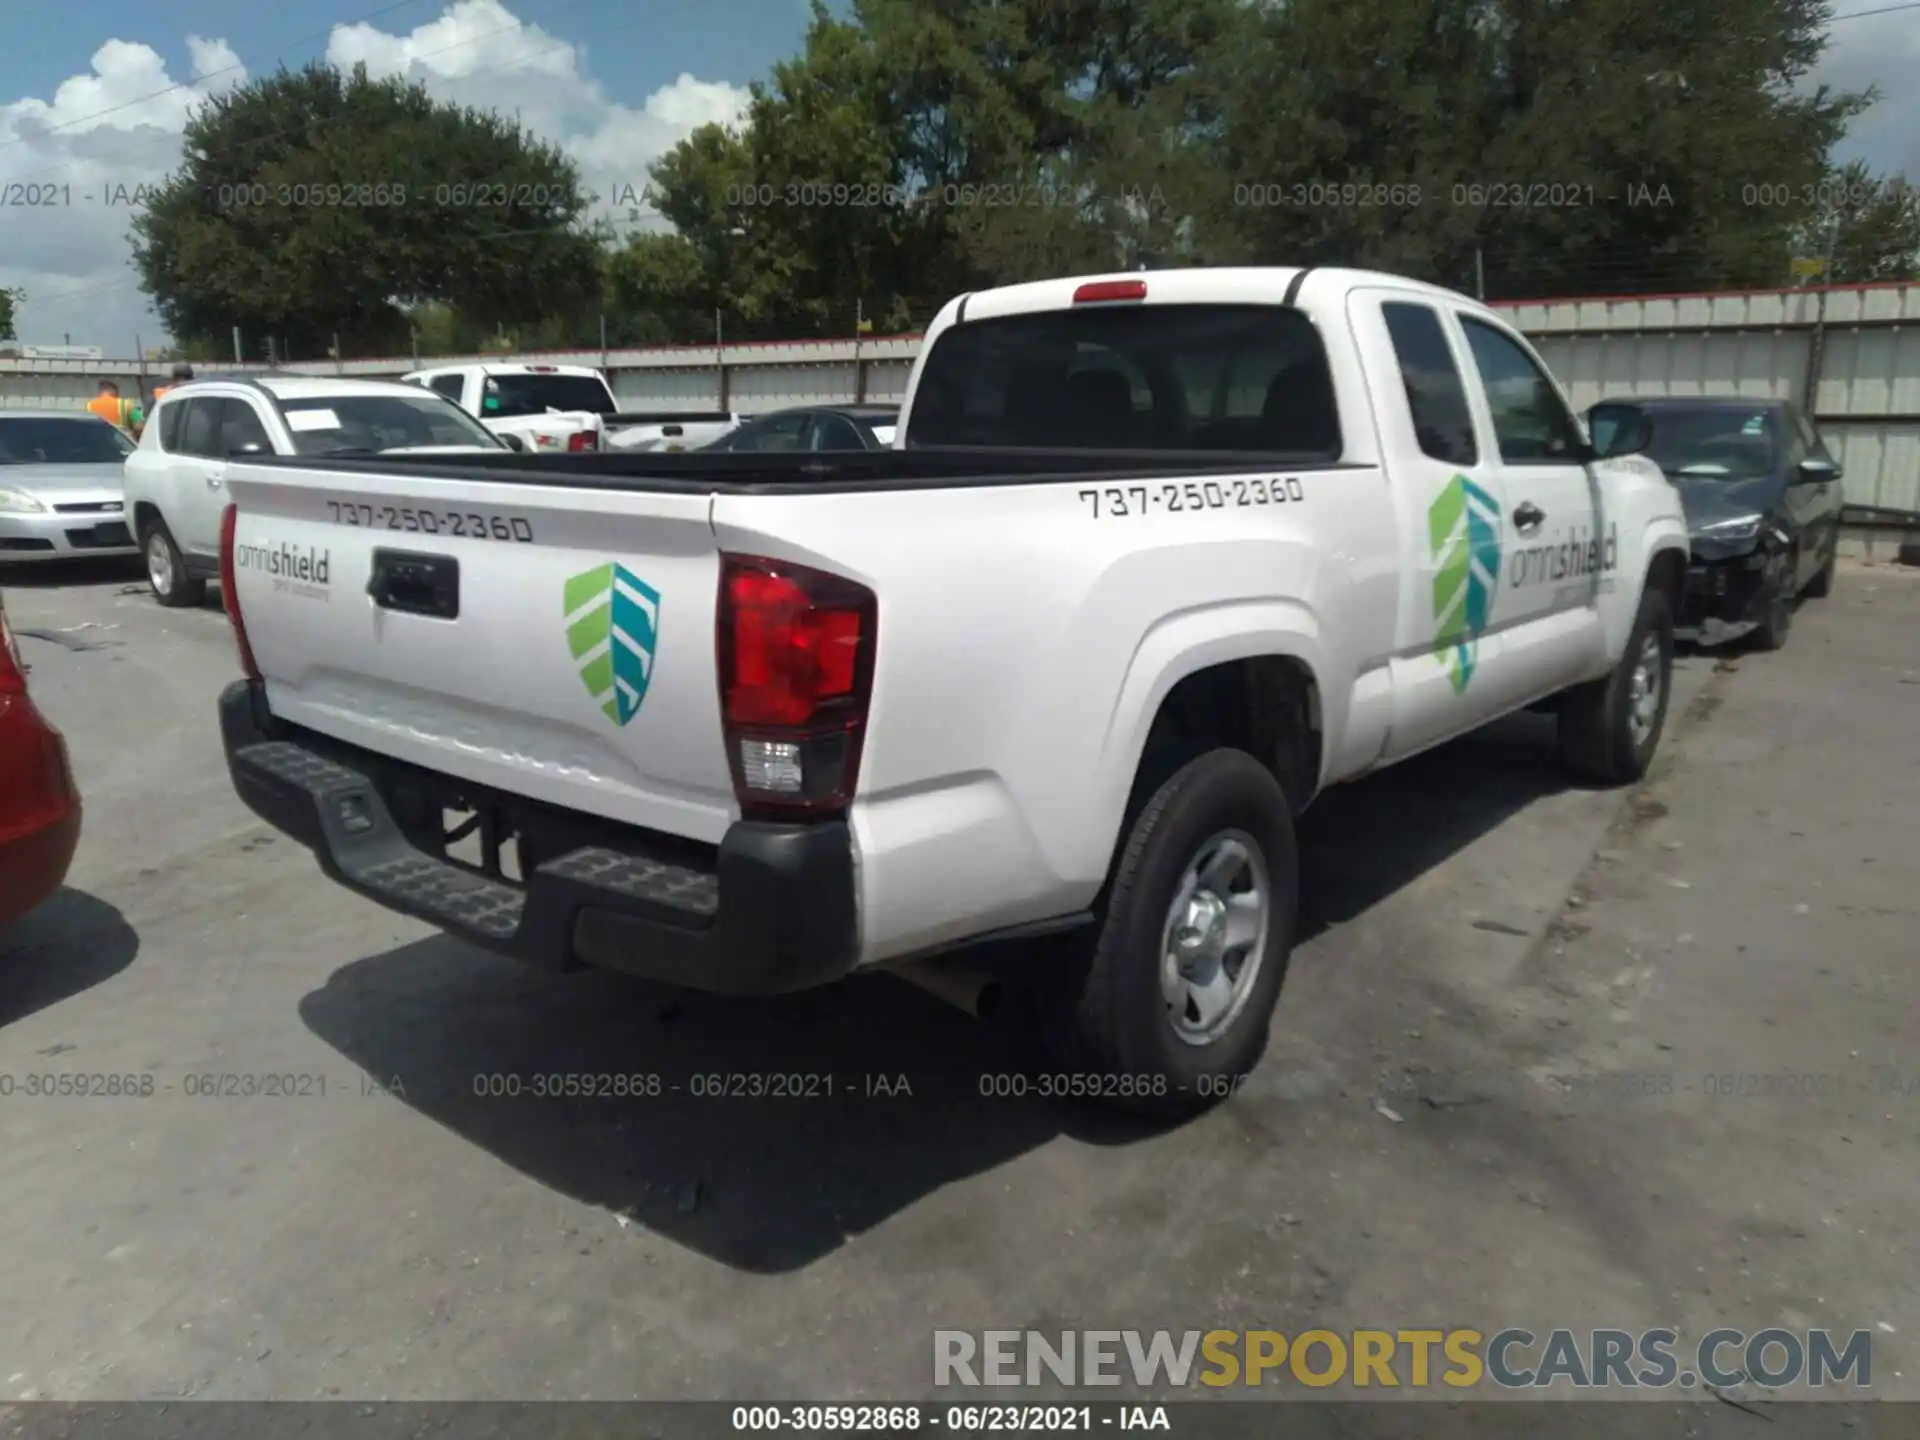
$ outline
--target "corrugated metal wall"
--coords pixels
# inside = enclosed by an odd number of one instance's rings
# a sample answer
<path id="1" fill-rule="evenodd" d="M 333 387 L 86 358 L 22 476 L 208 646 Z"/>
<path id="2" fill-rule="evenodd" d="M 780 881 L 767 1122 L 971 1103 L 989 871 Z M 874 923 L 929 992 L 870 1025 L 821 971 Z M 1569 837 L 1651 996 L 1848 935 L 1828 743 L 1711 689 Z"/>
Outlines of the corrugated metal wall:
<path id="1" fill-rule="evenodd" d="M 1604 397 L 1725 393 L 1792 400 L 1809 407 L 1844 469 L 1848 502 L 1907 511 L 1920 510 L 1920 286 L 1903 285 L 1812 291 L 1547 303 L 1511 307 L 1511 312 L 1582 408 Z M 1869 555 L 1892 551 L 1899 536 L 1862 533 L 1855 540 Z"/>
<path id="2" fill-rule="evenodd" d="M 1533 340 L 1582 408 L 1608 396 L 1725 393 L 1808 401 L 1845 468 L 1849 501 L 1906 510 L 1920 509 L 1920 285 L 1534 302 L 1502 307 Z M 635 410 L 728 408 L 748 413 L 797 404 L 848 401 L 856 397 L 858 371 L 865 369 L 865 399 L 884 402 L 902 397 L 918 337 L 881 339 L 701 347 L 551 354 L 541 360 L 604 367 L 621 406 Z M 130 362 L 0 360 L 0 406 L 79 406 L 94 393 L 100 378 L 113 378 L 132 394 L 138 367 Z M 415 367 L 410 358 L 288 367 L 315 374 L 396 375 Z M 1807 394 L 1817 354 L 1818 382 Z"/>

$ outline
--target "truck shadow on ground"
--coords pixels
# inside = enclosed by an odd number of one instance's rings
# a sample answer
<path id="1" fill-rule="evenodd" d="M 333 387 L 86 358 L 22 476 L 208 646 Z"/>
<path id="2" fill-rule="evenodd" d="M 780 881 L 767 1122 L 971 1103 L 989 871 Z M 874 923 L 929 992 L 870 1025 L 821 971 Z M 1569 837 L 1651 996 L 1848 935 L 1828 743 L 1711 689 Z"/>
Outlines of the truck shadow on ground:
<path id="1" fill-rule="evenodd" d="M 140 938 L 116 908 L 82 891 L 65 887 L 10 926 L 0 926 L 0 1027 L 79 994 L 115 976 L 134 961 Z"/>
<path id="2" fill-rule="evenodd" d="M 1303 943 L 1335 925 L 1350 921 L 1472 844 L 1535 801 L 1568 789 L 1571 783 L 1557 762 L 1556 723 L 1551 715 L 1517 714 L 1350 785 L 1333 787 L 1320 796 L 1298 823 L 1302 907 L 1296 940 Z"/>
<path id="3" fill-rule="evenodd" d="M 309 1029 L 413 1107 L 546 1185 L 735 1267 L 768 1274 L 802 1268 L 949 1183 L 991 1169 L 1063 1135 L 1091 1144 L 1132 1144 L 1161 1128 L 1072 1102 L 1039 1097 L 1037 1077 L 1049 1073 L 1031 1007 L 1015 1003 L 990 1022 L 975 1021 L 886 976 L 862 977 L 832 989 L 766 1001 L 667 992 L 612 973 L 551 977 L 436 936 L 343 967 L 300 1005 Z M 1325 798 L 1303 824 L 1304 892 L 1314 898 L 1300 938 L 1361 912 L 1564 782 L 1553 764 L 1551 720 L 1525 716 Z M 542 1098 L 538 1077 L 566 1077 L 601 1094 Z M 1001 963 L 1047 965 L 1053 942 L 1037 942 Z"/>

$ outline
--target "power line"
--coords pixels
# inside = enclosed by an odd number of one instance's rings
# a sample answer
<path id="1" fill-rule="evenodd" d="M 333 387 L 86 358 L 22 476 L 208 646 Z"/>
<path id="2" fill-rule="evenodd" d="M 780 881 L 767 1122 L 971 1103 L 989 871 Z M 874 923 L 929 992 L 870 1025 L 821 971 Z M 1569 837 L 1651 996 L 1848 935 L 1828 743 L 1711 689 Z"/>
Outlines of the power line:
<path id="1" fill-rule="evenodd" d="M 1903 3 L 1897 3 L 1879 8 L 1830 17 L 1829 23 L 1872 17 L 1911 10 L 1920 9 L 1920 0 L 1903 0 Z"/>
<path id="2" fill-rule="evenodd" d="M 245 68 L 243 61 L 197 75 L 193 81 L 181 81 L 164 88 L 108 108 L 75 118 L 29 136 L 18 136 L 0 143 L 0 150 L 46 135 L 66 130 L 136 107 L 150 101 L 194 86 L 220 75 Z M 276 60 L 294 47 L 329 37 L 338 24 L 361 24 L 416 3 L 420 0 L 394 0 L 388 4 L 348 21 L 336 22 L 325 30 L 287 42 L 276 55 Z"/>

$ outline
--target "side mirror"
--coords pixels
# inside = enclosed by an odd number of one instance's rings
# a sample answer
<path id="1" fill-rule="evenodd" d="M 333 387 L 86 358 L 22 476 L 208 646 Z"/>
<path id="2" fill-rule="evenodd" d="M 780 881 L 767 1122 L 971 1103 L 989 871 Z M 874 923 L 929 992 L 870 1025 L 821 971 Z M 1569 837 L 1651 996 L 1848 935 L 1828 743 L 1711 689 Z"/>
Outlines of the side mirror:
<path id="1" fill-rule="evenodd" d="M 1647 411 L 1638 406 L 1613 402 L 1593 406 L 1587 413 L 1587 427 L 1592 440 L 1595 458 L 1611 458 L 1642 453 L 1652 444 L 1652 420 Z"/>
<path id="2" fill-rule="evenodd" d="M 1796 483 L 1809 485 L 1830 483 L 1841 478 L 1842 471 L 1840 466 L 1831 460 L 1815 457 L 1810 457 L 1799 464 L 1795 479 Z"/>
<path id="3" fill-rule="evenodd" d="M 515 451 L 524 453 L 527 449 L 525 442 L 520 436 L 510 433 L 499 436 L 508 447 Z"/>
<path id="4" fill-rule="evenodd" d="M 228 458 L 239 459 L 262 455 L 270 453 L 268 447 L 258 442 L 246 442 L 228 449 Z"/>

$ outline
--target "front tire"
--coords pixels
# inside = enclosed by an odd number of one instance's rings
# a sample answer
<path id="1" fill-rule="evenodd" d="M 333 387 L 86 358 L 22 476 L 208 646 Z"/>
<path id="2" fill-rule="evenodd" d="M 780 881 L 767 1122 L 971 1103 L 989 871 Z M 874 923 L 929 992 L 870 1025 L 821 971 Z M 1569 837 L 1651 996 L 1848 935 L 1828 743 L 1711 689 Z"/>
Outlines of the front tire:
<path id="1" fill-rule="evenodd" d="M 1154 792 L 1123 837 L 1085 977 L 1070 1000 L 1060 1043 L 1066 1068 L 1099 1081 L 1096 1094 L 1122 1108 L 1163 1119 L 1206 1110 L 1236 1090 L 1263 1054 L 1293 941 L 1298 899 L 1297 855 L 1288 801 L 1273 774 L 1246 752 L 1218 748 L 1186 763 Z"/>
<path id="2" fill-rule="evenodd" d="M 1609 786 L 1631 784 L 1644 777 L 1658 747 L 1670 700 L 1674 640 L 1671 604 L 1665 592 L 1651 587 L 1644 592 L 1622 659 L 1608 677 L 1568 690 L 1559 717 L 1559 750 L 1564 767 L 1581 779 Z"/>
<path id="3" fill-rule="evenodd" d="M 148 526 L 142 543 L 150 587 L 158 604 L 168 608 L 185 608 L 200 605 L 205 599 L 206 581 L 188 574 L 182 555 L 163 522 L 156 518 Z"/>
<path id="4" fill-rule="evenodd" d="M 1763 618 L 1752 633 L 1752 643 L 1755 649 L 1766 652 L 1774 652 L 1783 648 L 1787 641 L 1793 620 L 1793 597 L 1790 584 L 1782 581 L 1768 598 Z"/>

